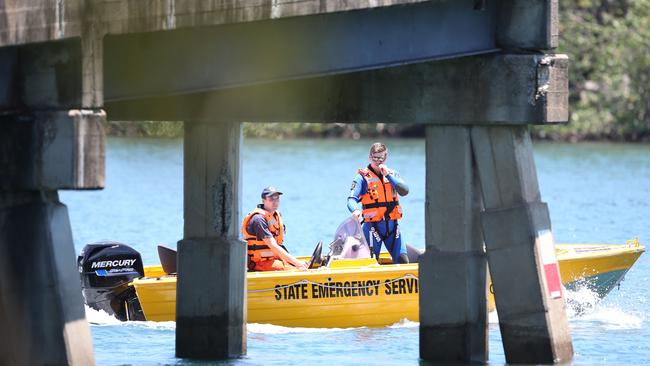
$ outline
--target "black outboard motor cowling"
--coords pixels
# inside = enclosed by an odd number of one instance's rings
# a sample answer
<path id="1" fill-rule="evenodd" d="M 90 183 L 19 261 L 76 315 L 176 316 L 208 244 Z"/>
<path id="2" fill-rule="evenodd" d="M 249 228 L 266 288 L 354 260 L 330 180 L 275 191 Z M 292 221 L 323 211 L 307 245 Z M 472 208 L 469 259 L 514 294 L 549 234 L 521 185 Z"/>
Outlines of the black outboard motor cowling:
<path id="1" fill-rule="evenodd" d="M 105 241 L 85 245 L 78 258 L 78 267 L 80 274 L 84 300 L 89 307 L 98 310 L 102 310 L 124 321 L 129 320 L 145 320 L 133 286 L 127 286 L 133 279 L 144 276 L 144 270 L 141 256 L 137 251 L 125 244 L 115 242 Z"/>

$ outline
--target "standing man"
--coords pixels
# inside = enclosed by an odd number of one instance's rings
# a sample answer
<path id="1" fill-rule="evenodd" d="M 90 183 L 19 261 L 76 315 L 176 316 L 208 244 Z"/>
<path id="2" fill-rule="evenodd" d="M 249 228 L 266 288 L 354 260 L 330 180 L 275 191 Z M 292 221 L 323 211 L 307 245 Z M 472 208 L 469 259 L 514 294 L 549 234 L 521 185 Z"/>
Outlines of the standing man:
<path id="1" fill-rule="evenodd" d="M 282 244 L 283 243 L 285 227 L 282 220 L 281 214 L 278 210 L 282 193 L 271 187 L 264 188 L 261 194 L 262 202 L 254 210 L 244 217 L 242 224 L 242 234 L 247 243 L 248 263 L 248 267 L 249 271 L 275 271 L 289 269 L 293 266 L 301 270 L 307 270 L 306 264 L 292 256 Z"/>
<path id="2" fill-rule="evenodd" d="M 359 169 L 353 181 L 347 205 L 353 217 L 357 219 L 363 217 L 363 230 L 366 240 L 374 251 L 376 258 L 379 258 L 382 242 L 390 253 L 394 263 L 409 263 L 406 246 L 402 244 L 402 239 L 398 224 L 398 220 L 402 218 L 402 211 L 398 201 L 398 195 L 403 196 L 408 194 L 408 186 L 395 170 L 389 169 L 386 163 L 388 156 L 388 150 L 384 144 L 378 142 L 371 145 L 369 156 L 369 165 L 365 168 Z"/>

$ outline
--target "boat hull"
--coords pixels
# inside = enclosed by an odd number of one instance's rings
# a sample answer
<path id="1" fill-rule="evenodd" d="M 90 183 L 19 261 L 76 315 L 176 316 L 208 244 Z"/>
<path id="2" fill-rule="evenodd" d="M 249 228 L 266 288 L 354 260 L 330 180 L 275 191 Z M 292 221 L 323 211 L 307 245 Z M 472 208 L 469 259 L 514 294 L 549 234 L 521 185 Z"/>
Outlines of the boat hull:
<path id="1" fill-rule="evenodd" d="M 643 252 L 645 248 L 637 243 L 626 245 L 617 245 L 605 244 L 583 245 L 574 244 L 558 245 L 556 251 L 560 265 L 560 273 L 566 288 L 572 290 L 585 287 L 595 293 L 601 298 L 605 297 L 610 291 L 619 285 L 628 271 Z"/>
<path id="2" fill-rule="evenodd" d="M 373 260 L 347 260 L 333 263 L 331 267 L 301 272 L 297 271 L 281 272 L 255 272 L 247 274 L 247 322 L 252 323 L 265 323 L 294 327 L 325 327 L 329 328 L 371 326 L 384 326 L 396 323 L 404 319 L 419 321 L 418 264 L 379 265 Z M 644 250 L 643 246 L 615 245 L 557 245 L 557 255 L 563 282 L 570 290 L 583 283 L 602 297 L 614 288 Z M 135 280 L 132 284 L 135 288 L 146 319 L 154 321 L 175 321 L 176 295 L 176 276 L 165 276 L 158 267 L 147 267 L 144 278 Z M 494 302 L 489 293 L 488 308 L 494 308 Z"/>

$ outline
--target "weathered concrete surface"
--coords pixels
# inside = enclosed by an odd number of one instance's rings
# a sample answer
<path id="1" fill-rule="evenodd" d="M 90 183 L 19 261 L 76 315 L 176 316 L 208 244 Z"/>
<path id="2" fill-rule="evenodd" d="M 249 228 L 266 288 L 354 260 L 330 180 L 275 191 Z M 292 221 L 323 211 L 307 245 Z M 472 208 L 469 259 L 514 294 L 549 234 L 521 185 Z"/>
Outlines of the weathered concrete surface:
<path id="1" fill-rule="evenodd" d="M 370 0 L 352 1 L 305 0 L 293 1 L 245 0 L 206 1 L 200 0 L 65 0 L 56 1 L 23 0 L 19 1 L 5 1 L 0 4 L 0 46 L 24 44 L 79 37 L 83 32 L 84 22 L 92 22 L 101 34 L 110 34 L 159 31 L 172 29 L 256 21 L 381 7 L 421 2 L 425 0 L 383 0 L 379 2 Z"/>
<path id="2" fill-rule="evenodd" d="M 59 202 L 56 191 L 11 191 L 1 190 L 0 195 L 0 238 L 0 331 L 3 340 L 0 344 L 0 365 L 94 365 L 94 360 L 89 327 L 86 321 L 78 273 L 76 269 L 72 235 L 66 206 Z"/>
<path id="3" fill-rule="evenodd" d="M 568 58 L 564 55 L 515 54 L 509 55 L 479 56 L 348 74 L 268 84 L 251 87 L 174 97 L 142 99 L 138 101 L 106 102 L 106 108 L 112 120 L 194 120 L 215 123 L 220 121 L 239 120 L 262 122 L 300 121 L 307 122 L 381 122 L 437 124 L 542 124 L 568 121 Z"/>
<path id="4" fill-rule="evenodd" d="M 472 132 L 472 145 L 479 172 L 485 210 L 481 216 L 484 237 L 507 363 L 523 363 L 530 364 L 566 362 L 572 358 L 573 352 L 564 299 L 561 290 L 554 292 L 549 284 L 551 280 L 545 273 L 544 251 L 549 251 L 554 258 L 554 245 L 551 233 L 550 219 L 547 206 L 541 200 L 529 133 L 525 127 L 473 127 Z M 559 279 L 557 264 L 552 269 Z"/>
<path id="5" fill-rule="evenodd" d="M 474 156 L 478 164 L 485 209 L 493 209 L 517 206 L 529 202 L 537 202 L 541 200 L 530 136 L 526 127 L 507 127 L 484 127 L 472 129 L 472 135 Z"/>
<path id="6" fill-rule="evenodd" d="M 0 63 L 3 71 L 0 75 L 0 110 L 4 113 L 19 113 L 29 108 L 44 109 L 54 109 L 79 108 L 81 100 L 81 48 L 78 40 L 64 40 L 53 42 L 26 45 L 19 47 L 10 47 L 0 48 Z"/>
<path id="7" fill-rule="evenodd" d="M 493 283 L 496 303 L 506 358 L 509 363 L 552 363 L 569 361 L 572 356 L 572 344 L 566 315 L 564 297 L 552 297 L 548 290 L 542 259 L 540 237 L 551 230 L 547 204 L 537 202 L 507 209 L 487 210 L 482 216 L 485 237 Z"/>
<path id="8" fill-rule="evenodd" d="M 446 1 L 430 2 L 406 6 L 282 19 L 259 22 L 161 32 L 107 36 L 104 41 L 105 63 L 104 71 L 106 100 L 124 100 L 165 95 L 183 94 L 263 83 L 393 66 L 472 54 L 497 52 L 495 41 L 494 4 L 484 11 L 472 10 L 473 0 Z"/>
<path id="9" fill-rule="evenodd" d="M 237 122 L 215 125 L 192 122 L 187 122 L 185 126 L 184 157 L 184 238 L 239 237 L 241 210 L 241 172 L 240 147 L 242 142 L 241 123 Z"/>
<path id="10" fill-rule="evenodd" d="M 246 314 L 245 303 L 246 283 L 245 279 L 246 265 L 246 245 L 235 237 L 230 239 L 213 238 L 209 239 L 184 239 L 179 242 L 176 321 L 176 357 L 204 359 L 223 359 L 237 357 L 246 354 Z"/>
<path id="11" fill-rule="evenodd" d="M 137 86 L 139 73 L 156 70 L 157 65 L 166 66 L 186 54 L 190 60 L 203 60 L 189 69 L 197 69 L 200 75 L 214 73 L 222 78 L 189 77 L 181 75 L 178 80 L 194 83 L 204 80 L 208 85 L 162 88 L 156 84 L 156 79 L 171 80 L 170 75 L 179 75 L 178 71 L 160 79 L 157 71 L 144 84 L 154 88 L 148 91 L 131 85 L 113 94 L 114 79 L 118 79 L 124 68 L 119 67 L 107 76 L 108 99 L 127 98 L 123 91 L 133 87 L 135 94 L 129 96 L 145 97 L 158 93 L 176 94 L 339 72 L 347 72 L 472 53 L 491 52 L 498 46 L 513 50 L 536 50 L 553 48 L 557 42 L 557 0 L 547 0 L 531 3 L 519 0 L 508 0 L 497 4 L 470 0 L 454 1 L 387 0 L 379 2 L 368 0 L 345 2 L 320 0 L 282 1 L 257 0 L 253 1 L 235 0 L 212 2 L 191 0 L 61 0 L 56 2 L 26 1 L 0 3 L 0 47 L 62 40 L 82 44 L 83 108 L 101 108 L 103 101 L 104 81 L 102 77 L 103 59 L 107 58 L 109 67 L 123 59 L 133 68 L 143 60 L 147 60 L 130 81 Z M 104 52 L 103 39 L 108 35 L 137 34 L 132 40 L 137 44 L 134 52 L 123 52 L 118 48 Z M 238 45 L 227 52 L 214 48 L 219 38 L 230 29 L 237 29 L 238 24 L 260 42 L 241 42 L 241 34 L 226 43 Z M 221 65 L 248 43 L 263 51 L 262 57 L 246 52 L 248 62 L 265 58 L 265 63 L 246 66 L 239 60 L 232 60 L 232 65 Z M 156 39 L 161 39 L 164 57 L 142 53 L 151 47 Z M 283 66 L 288 70 L 295 70 L 296 74 L 271 73 L 267 75 L 256 75 L 257 70 L 275 69 Z M 349 55 L 359 50 L 377 49 L 367 62 Z M 317 65 L 321 60 L 330 60 L 334 64 L 301 71 L 301 65 Z M 169 39 L 182 34 L 188 35 L 188 40 L 170 45 Z M 312 37 L 327 37 L 330 33 L 337 42 L 315 42 Z M 234 74 L 246 75 L 245 80 L 222 80 Z M 382 59 L 382 54 L 390 54 L 402 49 L 404 54 Z M 294 24 L 304 22 L 304 31 L 296 31 Z M 202 62 L 211 64 L 212 68 L 197 68 Z M 274 54 L 283 54 L 285 58 L 267 59 Z M 233 65 L 245 68 L 236 73 L 232 71 Z M 204 60 L 210 51 L 213 55 L 209 63 Z M 191 53 L 178 49 L 190 45 Z M 468 47 L 480 40 L 482 47 Z M 315 56 L 310 62 L 302 62 L 309 55 Z M 433 28 L 415 27 L 415 23 L 427 25 Z M 267 26 L 273 31 L 254 31 Z M 268 35 L 275 37 L 272 41 L 262 39 Z M 341 30 L 346 23 L 349 29 L 347 33 Z M 294 54 L 303 48 L 306 54 Z M 432 47 L 438 51 L 432 53 L 427 49 Z M 207 47 L 194 47 L 198 42 Z M 377 19 L 375 27 L 369 19 Z M 433 9 L 429 15 L 424 9 Z M 399 31 L 391 30 L 395 24 Z M 329 50 L 329 54 L 316 54 Z M 176 62 L 174 68 L 183 67 Z M 283 27 L 294 31 L 282 31 Z M 292 34 L 300 37 L 292 39 Z"/>
<path id="12" fill-rule="evenodd" d="M 247 22 L 303 16 L 307 16 L 319 14 L 378 8 L 397 5 L 404 5 L 422 2 L 425 0 L 388 0 L 376 1 L 370 0 L 348 1 L 313 0 L 282 0 L 278 1 L 258 0 L 231 0 L 212 2 L 207 2 L 199 0 L 178 0 L 174 1 L 156 0 L 124 0 L 118 1 L 98 0 L 95 6 L 97 14 L 102 14 L 102 28 L 111 34 L 118 34 L 154 31 Z"/>
<path id="13" fill-rule="evenodd" d="M 281 1 L 257 0 L 234 0 L 211 2 L 192 0 L 67 0 L 56 1 L 24 0 L 19 2 L 5 2 L 0 5 L 0 46 L 32 43 L 78 37 L 83 33 L 84 22 L 92 22 L 101 34 L 119 34 L 147 32 L 248 22 L 388 7 L 398 5 L 406 5 L 424 2 L 424 0 L 340 1 L 317 0 Z M 537 49 L 549 49 L 557 46 L 557 0 L 534 1 L 509 0 L 499 2 L 499 20 L 501 24 L 499 34 L 499 43 L 508 48 Z"/>
<path id="14" fill-rule="evenodd" d="M 85 23 L 84 31 L 85 36 L 48 42 L 0 48 L 0 66 L 4 72 L 0 74 L 0 110 L 3 114 L 14 113 L 23 113 L 27 110 L 77 109 L 81 107 L 99 109 L 103 104 L 102 52 L 103 48 L 102 40 L 93 30 L 93 25 Z"/>
<path id="15" fill-rule="evenodd" d="M 470 128 L 458 126 L 427 126 L 426 131 L 426 144 L 427 162 L 425 214 L 427 251 L 419 259 L 420 309 L 420 357 L 425 360 L 451 362 L 488 362 L 486 279 L 486 261 L 480 227 L 481 194 L 477 174 L 472 155 Z"/>
<path id="16" fill-rule="evenodd" d="M 178 267 L 176 333 L 176 355 L 180 357 L 210 359 L 220 359 L 239 356 L 246 353 L 246 323 L 245 300 L 246 246 L 239 238 L 239 221 L 241 210 L 241 165 L 239 152 L 242 138 L 240 122 L 215 125 L 189 122 L 185 126 L 184 155 L 184 239 L 178 243 Z"/>
<path id="17" fill-rule="evenodd" d="M 105 113 L 99 108 L 81 109 L 84 94 L 97 96 L 95 84 L 84 82 L 84 48 L 80 38 L 87 28 L 85 1 L 5 1 L 0 3 L 0 103 L 0 225 L 0 265 L 0 327 L 4 333 L 0 347 L 0 364 L 29 365 L 94 365 L 90 333 L 85 317 L 67 208 L 58 201 L 57 189 L 99 189 L 104 187 L 105 136 L 102 129 Z M 98 107 L 104 102 L 95 98 L 91 104 Z M 87 53 L 94 66 L 98 59 Z"/>
<path id="18" fill-rule="evenodd" d="M 106 117 L 103 111 L 72 110 L 68 111 L 43 111 L 26 114 L 0 116 L 0 190 L 46 190 L 69 189 L 99 189 L 105 186 L 105 139 L 102 124 Z"/>
<path id="19" fill-rule="evenodd" d="M 101 108 L 104 103 L 104 90 L 103 67 L 104 63 L 103 52 L 103 34 L 97 30 L 95 23 L 85 23 L 83 29 L 84 33 L 81 39 L 82 65 L 80 72 L 82 76 L 82 95 L 81 104 L 82 108 Z"/>
<path id="20" fill-rule="evenodd" d="M 501 0 L 498 5 L 497 28 L 497 44 L 502 48 L 510 51 L 517 50 L 551 50 L 558 46 L 559 29 L 558 12 L 558 0 L 533 1 L 525 0 Z"/>
<path id="21" fill-rule="evenodd" d="M 0 5 L 0 46 L 13 45 L 58 40 L 68 38 L 79 37 L 85 13 L 84 8 L 85 0 L 46 1 L 38 0 L 21 0 L 19 1 L 3 1 Z"/>

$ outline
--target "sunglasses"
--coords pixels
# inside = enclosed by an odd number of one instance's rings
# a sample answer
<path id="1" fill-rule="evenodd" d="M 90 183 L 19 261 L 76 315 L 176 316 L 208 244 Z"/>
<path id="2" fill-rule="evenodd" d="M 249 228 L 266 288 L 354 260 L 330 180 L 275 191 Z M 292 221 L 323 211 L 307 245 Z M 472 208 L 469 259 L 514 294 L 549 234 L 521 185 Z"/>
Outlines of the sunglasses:
<path id="1" fill-rule="evenodd" d="M 385 161 L 386 159 L 386 155 L 371 155 L 371 159 L 375 161 Z"/>

